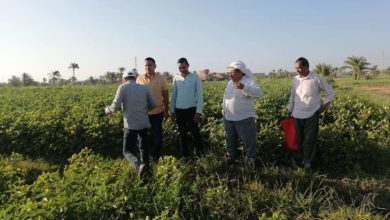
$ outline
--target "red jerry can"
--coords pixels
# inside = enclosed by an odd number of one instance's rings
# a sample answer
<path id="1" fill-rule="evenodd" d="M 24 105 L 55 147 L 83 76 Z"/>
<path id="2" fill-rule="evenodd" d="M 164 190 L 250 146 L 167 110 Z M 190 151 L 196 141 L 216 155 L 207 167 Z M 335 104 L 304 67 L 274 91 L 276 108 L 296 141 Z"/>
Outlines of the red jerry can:
<path id="1" fill-rule="evenodd" d="M 287 149 L 294 152 L 298 150 L 298 146 L 296 138 L 296 134 L 294 122 L 294 118 L 293 117 L 289 117 L 289 118 L 282 120 L 280 124 L 284 133 L 283 139 L 286 141 L 287 145 Z"/>

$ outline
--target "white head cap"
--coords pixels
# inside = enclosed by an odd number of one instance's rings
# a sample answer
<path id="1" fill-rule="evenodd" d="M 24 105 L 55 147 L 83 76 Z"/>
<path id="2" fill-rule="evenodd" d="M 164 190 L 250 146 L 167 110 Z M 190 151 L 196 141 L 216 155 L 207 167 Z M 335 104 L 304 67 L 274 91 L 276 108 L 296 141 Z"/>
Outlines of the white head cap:
<path id="1" fill-rule="evenodd" d="M 235 69 L 239 70 L 244 74 L 249 77 L 252 77 L 252 72 L 247 68 L 246 67 L 245 63 L 241 61 L 235 61 L 231 63 L 226 67 L 229 69 Z"/>

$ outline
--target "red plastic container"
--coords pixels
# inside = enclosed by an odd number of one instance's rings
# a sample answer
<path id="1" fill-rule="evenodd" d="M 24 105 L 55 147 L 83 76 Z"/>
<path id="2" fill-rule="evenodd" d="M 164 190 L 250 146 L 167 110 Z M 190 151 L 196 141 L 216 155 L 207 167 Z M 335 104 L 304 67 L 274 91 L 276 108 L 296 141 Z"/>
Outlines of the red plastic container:
<path id="1" fill-rule="evenodd" d="M 298 146 L 296 138 L 296 134 L 294 122 L 294 118 L 292 117 L 290 117 L 281 121 L 281 126 L 284 133 L 283 139 L 285 140 L 287 145 L 286 145 L 288 150 L 295 152 L 298 150 Z"/>

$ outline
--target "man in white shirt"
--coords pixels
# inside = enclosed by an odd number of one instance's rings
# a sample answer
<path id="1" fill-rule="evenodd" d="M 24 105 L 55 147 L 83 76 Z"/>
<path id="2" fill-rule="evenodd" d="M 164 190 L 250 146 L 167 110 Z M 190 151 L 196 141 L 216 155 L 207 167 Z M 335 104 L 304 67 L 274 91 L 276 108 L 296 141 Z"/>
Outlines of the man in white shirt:
<path id="1" fill-rule="evenodd" d="M 246 68 L 245 64 L 241 61 L 233 62 L 227 67 L 229 71 L 228 74 L 231 79 L 228 83 L 223 98 L 223 109 L 224 125 L 228 155 L 228 164 L 234 164 L 237 156 L 236 153 L 236 144 L 238 137 L 242 140 L 245 149 L 246 161 L 249 165 L 255 165 L 256 157 L 256 129 L 255 116 L 256 114 L 254 104 L 255 98 L 261 97 L 263 94 L 262 89 L 252 79 L 252 75 L 250 70 Z"/>
<path id="2" fill-rule="evenodd" d="M 309 63 L 306 58 L 300 57 L 295 61 L 295 68 L 298 74 L 293 80 L 288 106 L 289 115 L 293 116 L 295 125 L 298 148 L 298 150 L 303 157 L 303 164 L 305 169 L 310 172 L 311 170 L 311 164 L 316 154 L 319 128 L 319 114 L 327 110 L 330 106 L 330 104 L 334 97 L 334 92 L 330 85 L 321 77 L 317 74 L 315 72 L 309 71 Z M 324 102 L 321 99 L 321 91 L 325 91 L 326 95 Z"/>

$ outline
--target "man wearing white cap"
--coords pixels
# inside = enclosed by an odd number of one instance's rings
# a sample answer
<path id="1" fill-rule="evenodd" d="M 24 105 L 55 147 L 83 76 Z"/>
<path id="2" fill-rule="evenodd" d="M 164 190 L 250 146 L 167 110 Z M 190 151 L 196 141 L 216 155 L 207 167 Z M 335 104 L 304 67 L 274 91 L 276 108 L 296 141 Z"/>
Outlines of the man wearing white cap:
<path id="1" fill-rule="evenodd" d="M 126 159 L 137 171 L 139 175 L 143 175 L 148 167 L 149 161 L 147 137 L 148 130 L 151 126 L 148 116 L 148 110 L 152 109 L 156 106 L 154 98 L 149 90 L 146 86 L 137 84 L 135 82 L 136 76 L 133 72 L 129 72 L 123 75 L 125 83 L 121 84 L 117 90 L 115 97 L 111 105 L 105 107 L 105 114 L 111 114 L 122 107 L 123 109 L 124 132 L 123 149 L 123 154 Z M 143 141 L 138 144 L 139 158 L 136 156 L 138 155 L 137 148 L 137 140 L 138 134 Z"/>
<path id="2" fill-rule="evenodd" d="M 242 140 L 244 146 L 247 164 L 251 165 L 255 165 L 256 157 L 256 129 L 254 99 L 262 96 L 263 92 L 260 86 L 255 83 L 252 79 L 252 74 L 242 61 L 234 61 L 228 67 L 228 74 L 231 79 L 228 83 L 223 98 L 223 110 L 224 124 L 228 157 L 228 164 L 234 164 L 237 156 L 236 153 L 236 144 L 238 137 Z"/>

